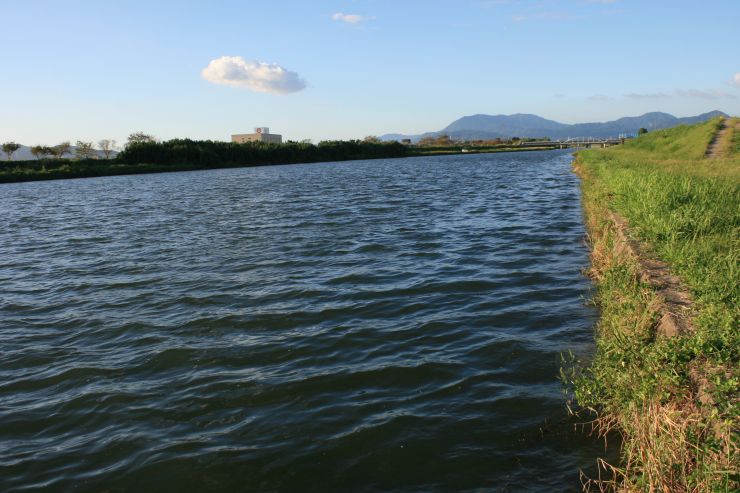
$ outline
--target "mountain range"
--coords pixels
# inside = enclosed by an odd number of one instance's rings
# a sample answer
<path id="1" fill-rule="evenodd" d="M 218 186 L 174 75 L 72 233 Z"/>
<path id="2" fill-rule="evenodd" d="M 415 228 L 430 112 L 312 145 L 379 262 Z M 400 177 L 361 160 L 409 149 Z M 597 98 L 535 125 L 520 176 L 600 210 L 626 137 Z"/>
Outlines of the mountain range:
<path id="1" fill-rule="evenodd" d="M 552 139 L 583 137 L 617 137 L 621 134 L 635 134 L 641 128 L 652 130 L 674 127 L 678 125 L 698 123 L 719 116 L 729 116 L 717 110 L 691 117 L 679 118 L 669 114 L 660 112 L 653 112 L 634 117 L 627 117 L 612 121 L 574 124 L 564 124 L 532 114 L 490 115 L 479 114 L 460 118 L 441 130 L 418 135 L 388 134 L 381 136 L 381 140 L 395 140 L 410 139 L 414 142 L 426 137 L 436 137 L 442 135 L 447 135 L 454 139 L 477 140 L 518 137 L 548 137 Z"/>

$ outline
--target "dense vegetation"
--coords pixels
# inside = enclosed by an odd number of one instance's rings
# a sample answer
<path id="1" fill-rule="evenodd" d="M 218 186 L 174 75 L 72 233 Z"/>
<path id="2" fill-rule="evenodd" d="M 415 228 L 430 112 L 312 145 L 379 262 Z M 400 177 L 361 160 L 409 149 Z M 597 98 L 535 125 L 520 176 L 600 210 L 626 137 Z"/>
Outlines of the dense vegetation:
<path id="1" fill-rule="evenodd" d="M 597 413 L 596 426 L 603 433 L 617 429 L 623 436 L 623 464 L 604 467 L 611 473 L 609 481 L 599 483 L 598 487 L 622 491 L 671 492 L 738 491 L 737 431 L 740 424 L 739 394 L 740 376 L 740 334 L 738 330 L 740 294 L 740 152 L 709 160 L 703 156 L 720 123 L 716 120 L 701 124 L 651 132 L 621 147 L 579 152 L 575 166 L 582 176 L 583 198 L 592 249 L 592 273 L 598 284 L 596 300 L 601 309 L 595 358 L 586 366 L 575 365 L 566 376 L 572 382 L 579 407 Z M 631 234 L 641 240 L 653 254 L 670 263 L 672 271 L 681 277 L 695 299 L 694 332 L 667 338 L 657 334 L 658 302 L 654 288 L 640 280 L 637 263 L 618 248 L 609 211 L 614 211 L 628 220 Z M 708 384 L 709 399 L 702 399 L 696 384 L 696 375 Z"/>
<path id="2" fill-rule="evenodd" d="M 395 157 L 407 156 L 407 148 L 396 142 L 385 143 L 354 140 L 350 141 L 325 141 L 318 144 L 291 142 L 284 144 L 270 144 L 258 142 L 242 144 L 227 142 L 203 141 L 195 141 L 188 139 L 176 139 L 164 142 L 144 142 L 134 145 L 130 145 L 118 155 L 117 161 L 128 164 L 144 163 L 155 164 L 198 164 L 207 166 L 228 165 L 254 165 L 277 164 Z"/>
<path id="3" fill-rule="evenodd" d="M 452 146 L 429 148 L 403 145 L 397 142 L 382 142 L 378 139 L 369 137 L 363 140 L 337 141 L 323 141 L 316 145 L 306 142 L 290 142 L 282 144 L 255 142 L 241 144 L 226 142 L 180 139 L 158 142 L 150 135 L 139 132 L 131 135 L 125 148 L 112 159 L 92 159 L 94 151 L 90 143 L 78 142 L 74 150 L 75 159 L 63 159 L 65 154 L 72 154 L 72 147 L 68 142 L 52 147 L 38 146 L 32 149 L 37 160 L 0 162 L 0 182 L 10 182 L 159 172 L 270 165 L 403 157 L 466 152 L 499 152 L 519 150 L 538 150 L 534 148 L 518 148 L 506 143 L 490 146 L 457 144 Z M 111 157 L 115 141 L 100 142 L 100 152 Z"/>
<path id="4" fill-rule="evenodd" d="M 403 157 L 409 155 L 409 148 L 396 142 L 388 143 L 361 141 L 332 141 L 322 142 L 317 145 L 291 142 L 283 144 L 270 144 L 258 142 L 242 144 L 228 142 L 198 141 L 187 139 L 178 139 L 157 143 L 147 135 L 133 134 L 128 144 L 115 158 L 104 160 L 83 158 L 73 160 L 59 159 L 41 159 L 29 161 L 8 161 L 0 164 L 0 182 L 8 182 L 128 174 L 250 166 L 364 159 Z"/>

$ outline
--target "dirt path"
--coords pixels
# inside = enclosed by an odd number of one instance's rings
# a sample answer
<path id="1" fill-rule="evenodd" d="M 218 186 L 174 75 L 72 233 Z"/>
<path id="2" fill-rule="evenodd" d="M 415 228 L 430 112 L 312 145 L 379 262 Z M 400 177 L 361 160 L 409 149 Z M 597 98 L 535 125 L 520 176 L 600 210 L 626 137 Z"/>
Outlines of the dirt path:
<path id="1" fill-rule="evenodd" d="M 648 284 L 654 288 L 659 301 L 657 308 L 660 318 L 656 327 L 656 334 L 667 337 L 674 337 L 688 334 L 695 331 L 691 318 L 695 315 L 693 298 L 688 289 L 678 277 L 672 273 L 668 264 L 652 255 L 644 245 L 630 235 L 627 219 L 611 211 L 611 217 L 616 235 L 616 247 L 634 258 L 638 262 L 640 280 Z M 712 384 L 707 376 L 706 362 L 700 358 L 690 363 L 688 372 L 694 399 L 710 409 L 715 403 L 712 394 Z M 729 455 L 729 440 L 719 423 L 713 422 L 712 429 L 716 438 L 727 443 L 727 452 Z"/>
<path id="2" fill-rule="evenodd" d="M 695 331 L 691 321 L 693 313 L 693 299 L 688 289 L 677 276 L 671 273 L 669 265 L 665 262 L 648 253 L 642 244 L 630 236 L 627 220 L 612 211 L 611 219 L 615 226 L 615 232 L 617 236 L 617 247 L 637 260 L 640 270 L 639 274 L 640 280 L 652 286 L 655 290 L 660 302 L 658 309 L 661 317 L 656 329 L 659 334 L 670 337 Z"/>
<path id="3" fill-rule="evenodd" d="M 720 124 L 720 126 L 710 143 L 704 156 L 709 159 L 722 157 L 723 153 L 721 147 L 725 135 L 729 130 L 726 118 L 723 118 Z"/>

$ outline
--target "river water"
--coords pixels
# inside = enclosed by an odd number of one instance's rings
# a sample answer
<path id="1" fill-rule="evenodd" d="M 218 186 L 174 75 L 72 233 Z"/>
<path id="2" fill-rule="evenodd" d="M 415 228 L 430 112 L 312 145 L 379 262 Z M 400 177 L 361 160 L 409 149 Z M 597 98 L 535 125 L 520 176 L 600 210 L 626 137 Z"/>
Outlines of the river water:
<path id="1" fill-rule="evenodd" d="M 0 491 L 227 491 L 577 491 L 579 469 L 591 467 L 604 446 L 573 430 L 558 377 L 561 352 L 591 353 L 595 312 L 585 304 L 590 284 L 580 271 L 588 264 L 577 181 L 567 152 L 551 151 L 297 165 L 0 185 Z"/>

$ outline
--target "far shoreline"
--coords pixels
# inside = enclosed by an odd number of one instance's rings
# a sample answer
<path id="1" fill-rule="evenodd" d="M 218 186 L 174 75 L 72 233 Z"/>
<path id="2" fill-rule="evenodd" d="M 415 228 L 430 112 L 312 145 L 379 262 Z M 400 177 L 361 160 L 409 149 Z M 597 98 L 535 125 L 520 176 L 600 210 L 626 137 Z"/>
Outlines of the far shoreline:
<path id="1" fill-rule="evenodd" d="M 17 161 L 18 167 L 7 169 L 12 162 L 7 161 L 0 163 L 0 185 L 6 184 L 75 179 L 97 178 L 111 176 L 119 176 L 230 169 L 274 166 L 299 165 L 392 159 L 415 158 L 457 155 L 491 154 L 515 152 L 544 151 L 561 150 L 550 147 L 506 147 L 492 149 L 440 150 L 424 152 L 412 152 L 405 155 L 385 156 L 361 156 L 330 160 L 248 164 L 234 163 L 207 164 L 203 165 L 190 163 L 176 164 L 131 164 L 121 163 L 115 160 L 75 160 L 55 161 L 45 160 Z M 58 168 L 46 169 L 46 166 L 62 165 Z"/>

